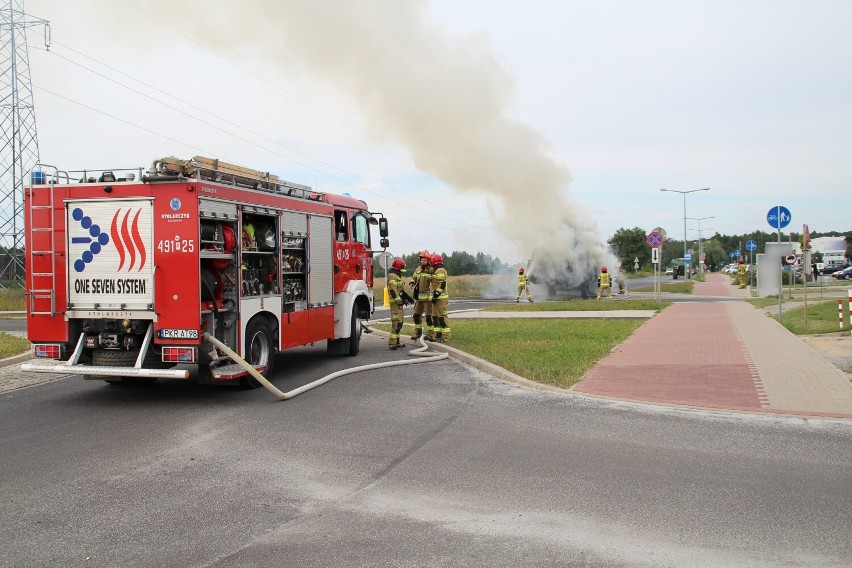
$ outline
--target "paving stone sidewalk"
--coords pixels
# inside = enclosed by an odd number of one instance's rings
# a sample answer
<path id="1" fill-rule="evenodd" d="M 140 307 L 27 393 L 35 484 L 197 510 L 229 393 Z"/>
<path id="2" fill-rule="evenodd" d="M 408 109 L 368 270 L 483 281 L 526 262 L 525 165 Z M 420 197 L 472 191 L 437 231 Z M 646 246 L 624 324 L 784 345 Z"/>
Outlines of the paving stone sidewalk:
<path id="1" fill-rule="evenodd" d="M 762 311 L 744 302 L 708 302 L 675 303 L 648 322 L 588 372 L 582 381 L 571 390 L 578 392 L 653 402 L 739 410 L 847 418 L 852 418 L 852 386 L 846 375 Z M 728 276 L 708 273 L 706 283 L 696 283 L 695 296 L 745 296 L 748 292 L 731 285 Z"/>

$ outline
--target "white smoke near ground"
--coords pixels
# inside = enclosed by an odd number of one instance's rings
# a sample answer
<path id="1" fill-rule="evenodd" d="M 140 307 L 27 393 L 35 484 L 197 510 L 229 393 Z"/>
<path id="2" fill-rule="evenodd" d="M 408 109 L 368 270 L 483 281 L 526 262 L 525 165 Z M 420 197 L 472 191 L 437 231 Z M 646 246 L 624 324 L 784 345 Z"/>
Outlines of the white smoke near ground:
<path id="1" fill-rule="evenodd" d="M 370 130 L 405 146 L 419 171 L 434 175 L 459 192 L 479 192 L 498 199 L 502 206 L 491 212 L 495 229 L 516 245 L 520 254 L 534 260 L 528 272 L 574 286 L 594 275 L 605 257 L 594 222 L 566 194 L 571 178 L 565 166 L 549 156 L 547 143 L 537 131 L 509 117 L 514 82 L 482 38 L 451 36 L 430 20 L 429 3 L 424 0 L 295 0 L 279 1 L 245 0 L 240 3 L 223 3 L 214 10 L 202 4 L 186 22 L 195 27 L 193 35 L 216 48 L 242 49 L 259 43 L 271 60 L 287 65 L 299 64 L 355 98 Z"/>

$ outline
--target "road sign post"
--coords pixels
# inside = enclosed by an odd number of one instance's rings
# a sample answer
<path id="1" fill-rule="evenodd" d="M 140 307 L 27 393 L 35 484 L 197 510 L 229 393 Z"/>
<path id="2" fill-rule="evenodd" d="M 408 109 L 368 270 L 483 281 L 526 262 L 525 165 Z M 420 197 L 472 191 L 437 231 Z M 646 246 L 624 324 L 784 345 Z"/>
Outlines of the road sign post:
<path id="1" fill-rule="evenodd" d="M 778 243 L 781 244 L 781 229 L 787 226 L 790 222 L 792 217 L 790 212 L 785 206 L 778 205 L 770 209 L 767 215 L 767 220 L 770 225 L 778 230 Z M 779 315 L 778 320 L 780 324 L 782 321 L 782 307 L 783 285 L 783 277 L 779 284 Z"/>

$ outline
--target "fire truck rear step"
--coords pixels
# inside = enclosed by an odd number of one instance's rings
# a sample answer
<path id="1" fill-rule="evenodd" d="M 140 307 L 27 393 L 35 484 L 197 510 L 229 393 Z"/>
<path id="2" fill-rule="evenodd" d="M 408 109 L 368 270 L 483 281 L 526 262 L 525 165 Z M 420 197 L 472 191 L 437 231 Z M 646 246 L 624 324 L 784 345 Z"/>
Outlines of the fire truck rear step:
<path id="1" fill-rule="evenodd" d="M 238 364 L 231 364 L 217 367 L 211 371 L 211 375 L 214 379 L 221 380 L 231 380 L 243 377 L 250 374 Z M 259 372 L 263 372 L 268 368 L 264 365 L 255 365 L 254 368 Z"/>
<path id="2" fill-rule="evenodd" d="M 104 377 L 137 377 L 160 378 L 174 378 L 185 379 L 189 377 L 189 371 L 182 369 L 148 369 L 132 367 L 118 367 L 83 365 L 70 365 L 66 362 L 59 362 L 53 361 L 41 363 L 31 362 L 21 365 L 21 370 L 27 372 L 34 372 L 68 374 L 77 374 Z"/>

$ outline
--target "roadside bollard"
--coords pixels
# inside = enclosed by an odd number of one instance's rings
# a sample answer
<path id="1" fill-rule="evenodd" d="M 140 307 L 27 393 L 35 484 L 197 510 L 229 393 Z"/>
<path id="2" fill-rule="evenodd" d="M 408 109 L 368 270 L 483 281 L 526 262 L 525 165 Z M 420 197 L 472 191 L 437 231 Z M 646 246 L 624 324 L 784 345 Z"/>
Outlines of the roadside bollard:
<path id="1" fill-rule="evenodd" d="M 838 299 L 838 314 L 839 328 L 842 332 L 843 324 L 843 301 L 842 299 Z"/>

